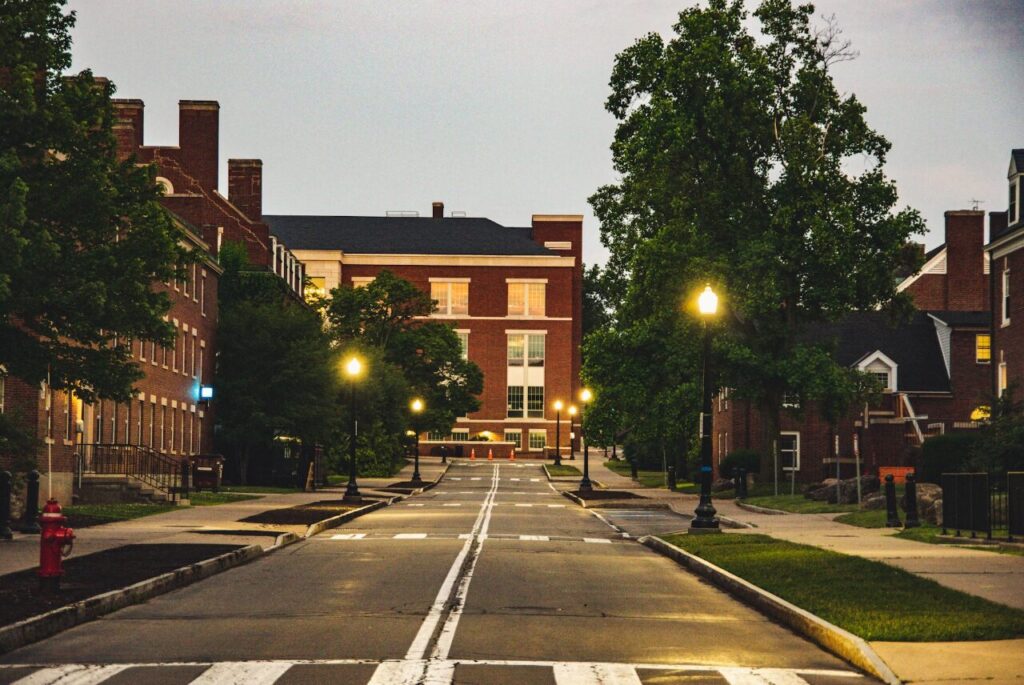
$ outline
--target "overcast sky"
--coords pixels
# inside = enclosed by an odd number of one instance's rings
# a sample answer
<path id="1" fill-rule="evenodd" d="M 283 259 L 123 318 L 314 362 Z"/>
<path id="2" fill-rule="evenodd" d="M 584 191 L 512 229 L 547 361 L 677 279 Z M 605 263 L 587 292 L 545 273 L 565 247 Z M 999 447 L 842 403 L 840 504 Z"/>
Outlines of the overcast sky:
<path id="1" fill-rule="evenodd" d="M 417 210 L 428 216 L 432 201 L 508 225 L 528 225 L 532 213 L 584 213 L 586 262 L 605 260 L 587 198 L 599 186 L 614 180 L 609 147 L 616 122 L 603 108 L 614 55 L 650 30 L 669 36 L 678 11 L 691 3 L 632 0 L 573 1 L 476 0 L 472 2 L 349 0 L 332 2 L 75 0 L 74 69 L 90 68 L 115 82 L 119 97 L 142 98 L 146 104 L 146 144 L 177 144 L 177 100 L 208 99 L 220 101 L 221 187 L 226 194 L 226 159 L 257 157 L 264 161 L 264 211 L 269 214 L 383 214 L 388 210 Z M 976 198 L 985 210 L 1006 209 L 1006 173 L 1011 147 L 1024 147 L 1024 0 L 927 1 L 831 0 L 817 3 L 819 14 L 833 14 L 860 55 L 856 61 L 838 65 L 834 73 L 841 90 L 856 93 L 868 108 L 868 122 L 894 142 L 887 170 L 900 186 L 901 202 L 919 209 L 929 224 L 928 247 L 942 242 L 943 210 L 965 208 Z"/>

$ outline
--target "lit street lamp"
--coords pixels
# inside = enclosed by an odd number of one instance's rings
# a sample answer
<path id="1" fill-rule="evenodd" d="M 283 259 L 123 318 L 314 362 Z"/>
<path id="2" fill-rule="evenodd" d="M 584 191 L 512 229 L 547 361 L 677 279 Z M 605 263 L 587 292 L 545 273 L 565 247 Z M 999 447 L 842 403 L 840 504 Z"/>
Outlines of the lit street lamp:
<path id="1" fill-rule="evenodd" d="M 574 438 L 574 422 L 577 411 L 576 405 L 570 405 L 568 409 L 570 425 L 570 460 L 575 460 L 575 453 L 573 449 L 572 441 Z"/>
<path id="2" fill-rule="evenodd" d="M 721 532 L 711 496 L 712 466 L 712 387 L 710 371 L 711 336 L 708 321 L 717 313 L 718 297 L 708 284 L 698 298 L 698 308 L 701 316 L 704 332 L 702 359 L 702 400 L 700 420 L 700 462 L 701 490 L 699 503 L 695 511 L 696 516 L 691 523 L 690 532 L 694 533 Z"/>
<path id="3" fill-rule="evenodd" d="M 362 374 L 364 370 L 364 364 L 358 356 L 352 356 L 344 363 L 344 371 L 349 383 L 349 402 L 351 414 L 351 423 L 349 453 L 349 478 L 343 500 L 351 502 L 361 502 L 361 497 L 357 483 L 356 452 L 356 444 L 358 428 L 356 414 L 355 391 L 356 381 Z"/>
<path id="4" fill-rule="evenodd" d="M 556 400 L 554 403 L 554 407 L 556 411 L 556 448 L 554 460 L 554 466 L 561 466 L 560 448 L 560 417 L 563 404 L 561 400 Z"/>
<path id="5" fill-rule="evenodd" d="M 592 399 L 592 392 L 585 388 L 581 390 L 579 397 L 583 407 L 580 420 L 581 438 L 583 442 L 584 472 L 579 487 L 580 494 L 592 492 L 592 484 L 589 478 L 589 466 L 588 449 L 589 445 L 585 433 L 584 424 L 586 407 Z"/>
<path id="6" fill-rule="evenodd" d="M 419 434 L 418 427 L 414 425 L 415 439 L 414 464 L 414 472 L 412 478 L 413 483 L 422 483 L 419 467 L 419 458 L 420 454 L 419 443 Z M 414 415 L 418 415 L 422 413 L 425 407 L 424 401 L 419 398 L 414 398 L 410 404 L 410 409 Z"/>

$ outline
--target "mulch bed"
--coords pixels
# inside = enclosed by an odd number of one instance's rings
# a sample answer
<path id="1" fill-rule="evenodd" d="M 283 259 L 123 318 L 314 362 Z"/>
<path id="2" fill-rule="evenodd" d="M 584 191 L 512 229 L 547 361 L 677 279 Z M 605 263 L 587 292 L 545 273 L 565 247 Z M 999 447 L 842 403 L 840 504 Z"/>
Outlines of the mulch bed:
<path id="1" fill-rule="evenodd" d="M 571 491 L 572 494 L 586 501 L 605 500 L 645 499 L 647 498 L 628 491 L 602 490 L 596 490 L 586 493 L 582 493 L 578 491 Z"/>
<path id="2" fill-rule="evenodd" d="M 357 508 L 370 504 L 375 500 L 364 496 L 361 504 L 346 503 L 342 500 L 326 500 L 293 507 L 273 510 L 264 512 L 242 519 L 241 522 L 278 525 L 310 525 Z"/>
<path id="3" fill-rule="evenodd" d="M 7 625 L 100 594 L 125 587 L 161 574 L 239 549 L 241 545 L 191 544 L 151 544 L 125 546 L 65 560 L 60 592 L 51 596 L 37 596 L 39 580 L 35 569 L 0 576 L 0 625 Z"/>

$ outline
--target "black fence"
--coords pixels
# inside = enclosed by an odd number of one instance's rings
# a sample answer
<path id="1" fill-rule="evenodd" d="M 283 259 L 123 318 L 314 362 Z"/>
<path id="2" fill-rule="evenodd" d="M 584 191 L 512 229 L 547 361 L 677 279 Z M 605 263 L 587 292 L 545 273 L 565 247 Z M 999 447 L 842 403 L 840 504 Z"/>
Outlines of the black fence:
<path id="1" fill-rule="evenodd" d="M 1024 523 L 1020 519 L 1024 517 L 1024 473 L 1010 473 L 1005 483 L 1000 479 L 991 479 L 987 473 L 946 473 L 941 476 L 941 485 L 943 493 L 942 522 L 943 533 L 953 530 L 957 536 L 967 532 L 973 538 L 983 535 L 988 539 L 1001 538 L 1012 540 L 1014 535 L 1024 535 Z"/>

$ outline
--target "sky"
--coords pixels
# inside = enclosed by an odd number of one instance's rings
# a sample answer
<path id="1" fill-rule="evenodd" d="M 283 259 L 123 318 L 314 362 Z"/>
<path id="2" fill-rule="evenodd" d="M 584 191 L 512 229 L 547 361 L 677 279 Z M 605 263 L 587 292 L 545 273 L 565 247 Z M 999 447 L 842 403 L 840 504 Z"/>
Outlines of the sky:
<path id="1" fill-rule="evenodd" d="M 584 214 L 584 261 L 603 262 L 607 254 L 599 242 L 599 227 L 586 199 L 600 186 L 616 180 L 609 149 L 616 122 L 603 108 L 615 55 L 649 31 L 669 36 L 678 13 L 691 1 L 621 0 L 328 1 L 72 0 L 78 23 L 73 31 L 73 71 L 88 68 L 116 83 L 118 96 L 145 100 L 145 144 L 176 145 L 178 99 L 218 100 L 220 104 L 221 187 L 226 195 L 227 158 L 261 158 L 264 163 L 264 213 L 382 215 L 389 210 L 416 210 L 429 217 L 431 202 L 511 226 L 528 226 L 532 213 Z M 832 14 L 860 57 L 834 67 L 839 90 L 855 94 L 866 105 L 868 122 L 893 142 L 886 170 L 900 189 L 900 203 L 920 210 L 929 227 L 928 248 L 943 242 L 943 211 L 973 207 L 975 199 L 986 212 L 1007 209 L 1006 172 L 1012 147 L 1024 147 L 1024 0 L 826 0 L 816 3 L 818 17 Z"/>

